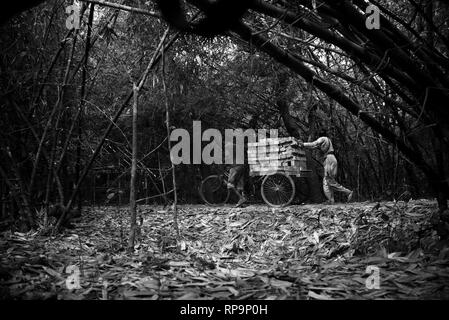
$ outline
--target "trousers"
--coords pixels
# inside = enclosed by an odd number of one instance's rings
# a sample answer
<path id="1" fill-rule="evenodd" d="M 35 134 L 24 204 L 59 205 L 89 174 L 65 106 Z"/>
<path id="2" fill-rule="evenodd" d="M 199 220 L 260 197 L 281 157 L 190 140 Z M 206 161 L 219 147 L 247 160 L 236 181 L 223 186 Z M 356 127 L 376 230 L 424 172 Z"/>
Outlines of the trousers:
<path id="1" fill-rule="evenodd" d="M 334 191 L 345 193 L 349 194 L 352 191 L 337 183 L 336 179 L 338 168 L 338 163 L 336 157 L 332 154 L 328 154 L 325 158 L 323 165 L 324 166 L 323 189 L 324 193 L 326 197 L 329 201 L 334 202 Z"/>
<path id="2" fill-rule="evenodd" d="M 248 178 L 249 173 L 249 169 L 248 165 L 242 164 L 244 165 L 237 165 L 231 168 L 229 171 L 228 183 L 239 190 L 242 191 L 245 189 Z"/>

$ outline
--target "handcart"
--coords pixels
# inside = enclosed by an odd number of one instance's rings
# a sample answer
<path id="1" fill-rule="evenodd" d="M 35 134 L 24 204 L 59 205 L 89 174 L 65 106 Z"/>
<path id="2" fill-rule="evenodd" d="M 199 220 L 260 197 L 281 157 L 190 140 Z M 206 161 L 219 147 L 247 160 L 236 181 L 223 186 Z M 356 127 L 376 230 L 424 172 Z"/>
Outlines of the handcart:
<path id="1" fill-rule="evenodd" d="M 299 179 L 307 177 L 310 171 L 307 167 L 305 151 L 299 147 L 299 140 L 292 137 L 284 138 L 270 138 L 248 143 L 248 149 L 247 156 L 251 178 L 257 182 L 261 181 L 260 186 L 260 194 L 264 202 L 272 207 L 283 207 L 291 204 L 295 197 L 297 192 L 296 183 Z M 227 202 L 230 198 L 230 191 L 227 187 L 228 172 L 220 175 L 210 175 L 202 181 L 200 188 L 200 195 L 204 202 L 210 205 L 221 205 Z M 259 184 L 254 183 L 253 187 Z"/>
<path id="2" fill-rule="evenodd" d="M 299 147 L 299 140 L 293 137 L 288 137 L 284 138 L 275 138 L 263 139 L 252 143 L 248 143 L 248 163 L 250 167 L 250 177 L 263 177 L 260 190 L 264 202 L 270 206 L 275 207 L 283 207 L 288 205 L 295 199 L 296 193 L 296 184 L 297 178 L 307 177 L 310 171 L 307 168 L 307 164 L 305 151 Z"/>

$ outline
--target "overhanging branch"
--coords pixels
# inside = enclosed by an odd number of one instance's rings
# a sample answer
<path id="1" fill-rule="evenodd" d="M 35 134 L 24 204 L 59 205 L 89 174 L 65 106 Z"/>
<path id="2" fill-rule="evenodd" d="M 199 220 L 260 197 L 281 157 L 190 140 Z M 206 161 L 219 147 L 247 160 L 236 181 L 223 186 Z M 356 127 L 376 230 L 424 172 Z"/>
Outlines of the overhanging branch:
<path id="1" fill-rule="evenodd" d="M 244 40 L 251 43 L 280 63 L 286 66 L 299 75 L 306 81 L 312 84 L 329 97 L 337 102 L 354 115 L 358 117 L 371 128 L 383 136 L 385 140 L 397 146 L 400 151 L 411 161 L 417 165 L 433 182 L 438 181 L 438 176 L 434 170 L 421 156 L 421 155 L 411 148 L 392 131 L 384 126 L 367 113 L 362 111 L 360 106 L 343 93 L 339 88 L 317 77 L 315 73 L 303 63 L 292 55 L 281 49 L 273 44 L 260 34 L 255 35 L 247 25 L 241 23 L 232 30 Z"/>
<path id="2" fill-rule="evenodd" d="M 147 10 L 133 7 L 115 3 L 107 1 L 99 0 L 80 0 L 81 2 L 85 2 L 99 5 L 117 9 L 130 12 L 143 14 L 146 15 L 156 17 L 160 17 L 160 15 L 152 11 Z"/>

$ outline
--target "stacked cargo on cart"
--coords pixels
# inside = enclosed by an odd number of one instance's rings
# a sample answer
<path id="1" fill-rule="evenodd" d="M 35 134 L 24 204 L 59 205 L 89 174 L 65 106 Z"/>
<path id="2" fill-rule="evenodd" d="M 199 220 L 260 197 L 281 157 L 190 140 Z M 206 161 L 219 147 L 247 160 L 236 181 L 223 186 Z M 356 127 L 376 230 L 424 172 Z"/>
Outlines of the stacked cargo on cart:
<path id="1" fill-rule="evenodd" d="M 274 138 L 262 139 L 256 142 L 248 143 L 248 163 L 250 167 L 250 172 L 251 176 L 261 176 L 272 175 L 278 173 L 282 173 L 299 177 L 304 176 L 308 172 L 307 167 L 305 152 L 302 148 L 299 147 L 299 140 L 293 137 L 288 137 L 284 138 Z"/>

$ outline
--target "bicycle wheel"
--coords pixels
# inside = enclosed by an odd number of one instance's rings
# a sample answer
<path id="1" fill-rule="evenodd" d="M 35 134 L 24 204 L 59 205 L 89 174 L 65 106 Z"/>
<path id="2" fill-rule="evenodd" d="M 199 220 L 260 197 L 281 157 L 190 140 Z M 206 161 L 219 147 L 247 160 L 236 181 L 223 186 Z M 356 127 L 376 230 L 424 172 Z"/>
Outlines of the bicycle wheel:
<path id="1" fill-rule="evenodd" d="M 229 198 L 230 191 L 227 187 L 226 182 L 221 176 L 217 175 L 212 175 L 205 178 L 201 183 L 200 190 L 200 195 L 202 199 L 206 204 L 213 205 L 219 205 L 223 204 L 227 202 Z"/>
<path id="2" fill-rule="evenodd" d="M 290 176 L 283 173 L 276 173 L 276 174 L 267 176 L 264 178 L 261 187 L 261 194 L 263 199 L 269 206 L 276 207 L 282 207 L 290 204 L 294 198 L 296 189 L 295 184 L 293 180 Z"/>

